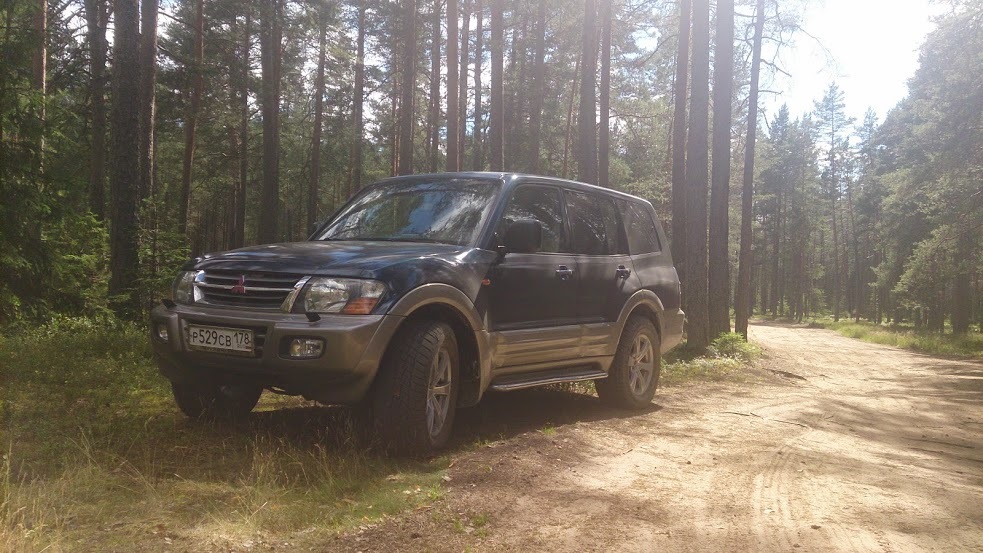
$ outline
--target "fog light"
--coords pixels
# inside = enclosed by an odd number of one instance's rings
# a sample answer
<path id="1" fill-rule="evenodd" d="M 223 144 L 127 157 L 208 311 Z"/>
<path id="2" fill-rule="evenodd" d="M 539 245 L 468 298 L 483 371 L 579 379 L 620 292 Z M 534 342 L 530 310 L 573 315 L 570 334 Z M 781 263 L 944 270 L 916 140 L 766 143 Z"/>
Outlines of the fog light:
<path id="1" fill-rule="evenodd" d="M 289 357 L 299 359 L 310 359 L 320 357 L 324 349 L 324 343 L 321 339 L 305 338 L 295 338 L 290 342 L 289 349 Z"/>
<path id="2" fill-rule="evenodd" d="M 164 342 L 168 342 L 169 337 L 167 327 L 163 324 L 158 324 L 156 330 L 157 336 L 160 341 Z"/>

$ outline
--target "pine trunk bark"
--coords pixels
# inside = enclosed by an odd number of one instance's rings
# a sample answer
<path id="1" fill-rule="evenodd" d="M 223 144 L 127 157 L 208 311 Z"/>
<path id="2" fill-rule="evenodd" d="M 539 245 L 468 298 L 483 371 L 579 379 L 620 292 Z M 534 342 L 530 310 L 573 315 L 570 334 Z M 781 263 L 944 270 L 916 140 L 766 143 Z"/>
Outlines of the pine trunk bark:
<path id="1" fill-rule="evenodd" d="M 577 168 L 578 172 L 578 180 L 592 184 L 597 184 L 598 180 L 597 155 L 597 108 L 596 87 L 597 59 L 597 31 L 596 27 L 597 13 L 597 0 L 584 0 L 584 19 L 582 39 L 582 77 L 580 82 L 579 107 L 577 124 L 578 128 Z"/>
<path id="2" fill-rule="evenodd" d="M 749 306 L 751 293 L 750 276 L 753 260 L 753 191 L 754 169 L 757 123 L 762 40 L 764 20 L 764 0 L 757 0 L 754 36 L 752 46 L 752 60 L 750 80 L 749 105 L 743 176 L 741 231 L 737 281 L 735 295 L 735 331 L 748 338 L 748 323 L 750 316 Z M 797 313 L 802 314 L 801 289 L 797 295 Z M 801 270 L 801 252 L 797 252 L 797 275 Z"/>
<path id="3" fill-rule="evenodd" d="M 490 30 L 491 70 L 491 95 L 489 133 L 490 150 L 489 155 L 489 170 L 494 171 L 504 171 L 504 148 L 505 144 L 504 127 L 505 120 L 504 113 L 504 0 L 492 0 Z"/>
<path id="4" fill-rule="evenodd" d="M 463 6 L 462 29 L 460 41 L 460 62 L 458 100 L 458 110 L 457 121 L 458 125 L 457 136 L 458 143 L 457 148 L 458 161 L 456 170 L 463 170 L 465 163 L 467 109 L 468 103 L 468 81 L 470 22 L 470 0 L 463 0 Z"/>
<path id="5" fill-rule="evenodd" d="M 116 0 L 114 4 L 113 97 L 111 112 L 112 159 L 110 178 L 110 220 L 110 272 L 109 293 L 113 299 L 113 309 L 123 317 L 135 317 L 139 313 L 140 301 L 136 286 L 139 274 L 138 238 L 139 234 L 138 199 L 139 173 L 139 111 L 138 106 L 139 84 L 139 32 L 140 14 L 138 0 Z"/>
<path id="6" fill-rule="evenodd" d="M 156 87 L 157 61 L 157 25 L 159 0 L 142 0 L 141 11 L 141 23 L 142 29 L 140 50 L 141 66 L 140 101 L 140 199 L 153 197 L 156 193 L 154 178 L 155 157 Z"/>
<path id="7" fill-rule="evenodd" d="M 686 183 L 687 89 L 692 5 L 690 0 L 680 0 L 679 25 L 674 88 L 674 114 L 672 126 L 672 196 L 671 249 L 678 276 L 683 285 L 687 284 L 686 276 L 686 236 L 685 231 L 686 209 Z M 682 308 L 686 310 L 686 294 L 684 288 Z"/>
<path id="8" fill-rule="evenodd" d="M 403 48 L 400 62 L 402 67 L 399 115 L 399 150 L 397 171 L 399 175 L 407 175 L 413 173 L 413 150 L 414 110 L 415 66 L 417 17 L 416 0 L 403 0 Z"/>
<path id="9" fill-rule="evenodd" d="M 89 201 L 90 210 L 99 220 L 105 217 L 106 148 L 106 130 L 107 118 L 105 98 L 106 76 L 106 66 L 108 50 L 106 35 L 108 20 L 107 0 L 85 0 L 85 9 L 90 59 L 90 80 L 89 87 L 91 99 L 91 143 L 90 166 Z"/>
<path id="10" fill-rule="evenodd" d="M 484 33 L 483 24 L 484 14 L 482 0 L 476 0 L 475 14 L 476 18 L 475 59 L 474 85 L 475 99 L 473 137 L 473 170 L 478 171 L 484 170 L 483 140 L 484 115 L 482 105 L 482 77 L 483 53 L 483 39 Z"/>
<path id="11" fill-rule="evenodd" d="M 307 198 L 307 230 L 311 233 L 317 220 L 319 188 L 321 174 L 320 169 L 321 161 L 320 157 L 321 151 L 325 86 L 325 72 L 327 27 L 325 14 L 321 13 L 320 18 L 318 60 L 315 81 L 314 116 L 311 150 L 311 164 Z"/>
<path id="12" fill-rule="evenodd" d="M 531 173 L 538 174 L 540 170 L 542 119 L 545 96 L 546 67 L 545 60 L 546 36 L 546 15 L 547 11 L 546 0 L 539 0 L 537 7 L 536 40 L 534 56 L 533 85 L 530 112 L 530 136 L 529 161 L 528 165 Z"/>
<path id="13" fill-rule="evenodd" d="M 354 128 L 352 166 L 350 173 L 350 180 L 347 192 L 348 197 L 361 189 L 362 183 L 363 161 L 363 122 L 365 71 L 364 64 L 366 28 L 366 0 L 360 0 L 358 10 L 358 24 L 353 109 Z"/>
<path id="14" fill-rule="evenodd" d="M 245 195 L 248 177 L 249 109 L 248 85 L 250 74 L 250 13 L 247 11 L 242 32 L 240 48 L 240 78 L 238 94 L 239 122 L 238 154 L 239 170 L 239 176 L 235 193 L 235 216 L 232 246 L 236 248 L 245 246 Z"/>
<path id="15" fill-rule="evenodd" d="M 734 65 L 734 0 L 717 0 L 714 66 L 712 168 L 709 245 L 708 301 L 709 317 L 709 330 L 711 339 L 730 331 L 729 212 L 731 145 L 731 121 Z"/>
<path id="16" fill-rule="evenodd" d="M 190 104 L 186 117 L 184 128 L 185 143 L 184 148 L 179 215 L 179 232 L 183 235 L 187 235 L 191 205 L 191 182 L 196 140 L 197 125 L 204 85 L 203 76 L 204 69 L 203 64 L 204 43 L 203 39 L 204 23 L 204 0 L 196 0 L 195 10 L 194 35 L 194 55 L 192 75 L 192 86 Z"/>
<path id="17" fill-rule="evenodd" d="M 601 54 L 600 58 L 601 70 L 599 100 L 599 109 L 600 113 L 598 147 L 598 184 L 606 188 L 610 187 L 610 114 L 611 46 L 613 19 L 613 9 L 612 2 L 604 2 L 602 12 Z"/>
<path id="18" fill-rule="evenodd" d="M 263 163 L 261 200 L 259 222 L 257 237 L 259 243 L 273 243 L 278 239 L 279 196 L 279 65 L 277 60 L 280 55 L 280 0 L 261 0 L 261 60 L 262 72 L 261 95 L 261 107 L 263 122 Z"/>
<path id="19" fill-rule="evenodd" d="M 687 155 L 686 174 L 687 178 L 686 233 L 686 273 L 688 284 L 685 289 L 687 294 L 688 345 L 695 351 L 703 352 L 709 344 L 708 309 L 708 252 L 707 219 L 708 174 L 709 60 L 710 30 L 710 17 L 709 0 L 694 0 L 693 5 L 693 42 L 692 91 L 690 105 L 690 122 L 687 143 Z"/>
<path id="20" fill-rule="evenodd" d="M 434 0 L 432 7 L 431 22 L 432 33 L 431 40 L 430 101 L 428 122 L 429 138 L 428 136 L 429 171 L 433 173 L 437 172 L 439 163 L 441 88 L 440 64 L 441 54 L 441 0 Z"/>
<path id="21" fill-rule="evenodd" d="M 458 0 L 447 0 L 447 53 L 446 57 L 447 73 L 447 155 L 445 167 L 446 171 L 455 172 L 460 170 L 459 137 L 459 124 L 460 111 L 458 102 L 459 84 L 459 68 L 458 49 L 459 39 L 458 18 Z"/>

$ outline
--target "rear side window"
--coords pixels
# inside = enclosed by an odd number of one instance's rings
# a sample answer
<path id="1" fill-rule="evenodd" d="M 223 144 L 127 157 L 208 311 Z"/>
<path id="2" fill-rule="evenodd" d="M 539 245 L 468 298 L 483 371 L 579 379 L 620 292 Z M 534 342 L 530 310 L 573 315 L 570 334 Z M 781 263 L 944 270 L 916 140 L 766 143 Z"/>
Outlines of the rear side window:
<path id="1" fill-rule="evenodd" d="M 649 209 L 645 205 L 635 202 L 620 200 L 619 205 L 624 223 L 630 251 L 632 255 L 660 252 L 661 248 L 655 223 Z"/>
<path id="2" fill-rule="evenodd" d="M 504 214 L 497 230 L 499 237 L 504 237 L 506 229 L 514 221 L 520 219 L 531 219 L 539 221 L 542 225 L 543 231 L 543 243 L 540 251 L 546 253 L 556 253 L 561 251 L 561 246 L 564 241 L 564 227 L 562 217 L 560 194 L 559 189 L 552 187 L 525 185 L 516 189 L 509 201 Z"/>
<path id="3" fill-rule="evenodd" d="M 612 255 L 626 252 L 621 235 L 617 214 L 614 203 L 610 198 L 600 195 L 567 190 L 564 195 L 566 199 L 567 214 L 572 232 L 570 249 L 573 253 L 591 255 Z"/>

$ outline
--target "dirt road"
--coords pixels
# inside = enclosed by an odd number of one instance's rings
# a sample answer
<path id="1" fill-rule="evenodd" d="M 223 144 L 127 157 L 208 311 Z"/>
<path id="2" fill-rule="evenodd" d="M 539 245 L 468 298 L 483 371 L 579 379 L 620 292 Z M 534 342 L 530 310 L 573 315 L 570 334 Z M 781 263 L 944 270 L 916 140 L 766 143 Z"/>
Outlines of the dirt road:
<path id="1" fill-rule="evenodd" d="M 504 438 L 454 459 L 446 498 L 425 510 L 339 538 L 328 550 L 543 551 L 983 551 L 983 364 L 939 359 L 846 338 L 825 330 L 761 324 L 752 327 L 752 339 L 767 351 L 760 368 L 744 382 L 661 390 L 651 412 L 628 416 L 603 410 L 592 397 L 543 392 L 494 398 L 460 419 L 460 425 L 502 424 Z"/>

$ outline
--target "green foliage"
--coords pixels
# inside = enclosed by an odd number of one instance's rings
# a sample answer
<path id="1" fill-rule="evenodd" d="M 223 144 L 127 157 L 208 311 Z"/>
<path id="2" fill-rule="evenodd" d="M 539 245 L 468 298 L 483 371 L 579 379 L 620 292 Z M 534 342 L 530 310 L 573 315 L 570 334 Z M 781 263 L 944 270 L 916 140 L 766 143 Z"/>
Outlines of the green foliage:
<path id="1" fill-rule="evenodd" d="M 741 334 L 737 333 L 726 333 L 715 339 L 708 348 L 707 354 L 709 357 L 722 358 L 728 358 L 746 362 L 751 361 L 761 355 L 761 348 L 745 340 Z"/>
<path id="2" fill-rule="evenodd" d="M 850 322 L 846 321 L 834 322 L 830 320 L 821 319 L 809 322 L 812 327 L 834 330 L 845 336 L 869 342 L 912 350 L 931 355 L 960 356 L 983 359 L 983 333 L 973 332 L 961 335 L 945 334 L 928 330 L 918 330 L 909 325 L 879 325 L 867 322 Z"/>
<path id="3" fill-rule="evenodd" d="M 719 336 L 712 342 L 703 355 L 696 355 L 684 345 L 669 353 L 664 359 L 661 381 L 667 385 L 675 385 L 691 382 L 706 382 L 728 380 L 739 376 L 741 369 L 746 367 L 762 354 L 761 348 L 744 340 L 743 336 L 737 333 L 728 333 Z"/>

